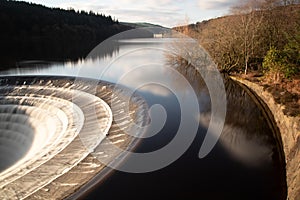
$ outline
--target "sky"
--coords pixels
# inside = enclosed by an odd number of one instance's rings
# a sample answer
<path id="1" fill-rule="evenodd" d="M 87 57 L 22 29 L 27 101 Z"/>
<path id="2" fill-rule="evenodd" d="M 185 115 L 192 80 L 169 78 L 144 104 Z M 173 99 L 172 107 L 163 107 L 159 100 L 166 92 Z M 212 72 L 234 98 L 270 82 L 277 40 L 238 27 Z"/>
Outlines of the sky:
<path id="1" fill-rule="evenodd" d="M 96 13 L 102 13 L 106 15 L 110 15 L 122 22 L 147 22 L 161 25 L 167 27 L 172 27 L 189 23 L 194 23 L 228 14 L 230 7 L 235 4 L 240 0 L 72 0 L 68 1 L 58 0 L 26 0 L 29 2 L 40 4 L 50 7 L 58 7 L 67 9 L 72 8 L 76 10 L 94 11 Z"/>

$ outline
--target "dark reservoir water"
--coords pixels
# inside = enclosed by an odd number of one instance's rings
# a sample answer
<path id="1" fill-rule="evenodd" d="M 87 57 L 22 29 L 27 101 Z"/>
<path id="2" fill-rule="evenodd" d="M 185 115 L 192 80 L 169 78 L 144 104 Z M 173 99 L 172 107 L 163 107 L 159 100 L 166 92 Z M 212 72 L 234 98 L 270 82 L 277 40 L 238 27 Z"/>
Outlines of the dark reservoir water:
<path id="1" fill-rule="evenodd" d="M 135 153 L 143 153 L 152 152 L 163 148 L 174 140 L 180 126 L 183 115 L 183 108 L 188 111 L 188 123 L 197 124 L 197 133 L 191 144 L 183 154 L 171 164 L 156 170 L 143 173 L 132 173 L 116 171 L 104 180 L 92 188 L 79 199 L 202 199 L 206 200 L 217 199 L 247 199 L 251 200 L 258 199 L 280 200 L 286 198 L 284 163 L 278 140 L 274 137 L 274 133 L 270 127 L 263 111 L 241 87 L 226 77 L 224 81 L 227 94 L 227 101 L 223 106 L 227 106 L 225 122 L 221 137 L 208 155 L 200 159 L 198 155 L 205 138 L 211 117 L 211 101 L 208 89 L 200 74 L 193 67 L 177 66 L 176 71 L 170 70 L 174 67 L 167 59 L 168 49 L 172 39 L 140 39 L 124 40 L 114 43 L 97 55 L 92 53 L 89 59 L 76 62 L 56 63 L 26 62 L 19 63 L 19 68 L 6 71 L 1 71 L 1 75 L 58 75 L 77 76 L 100 79 L 124 85 L 130 88 L 139 88 L 135 91 L 144 98 L 152 109 L 152 120 L 155 124 L 149 127 L 145 135 L 150 137 L 142 139 L 139 146 L 135 149 Z M 183 140 L 188 139 L 195 126 L 185 126 Z M 193 109 L 193 96 L 195 92 L 200 111 Z M 125 162 L 136 162 L 129 157 Z M 172 151 L 163 156 L 172 156 Z"/>

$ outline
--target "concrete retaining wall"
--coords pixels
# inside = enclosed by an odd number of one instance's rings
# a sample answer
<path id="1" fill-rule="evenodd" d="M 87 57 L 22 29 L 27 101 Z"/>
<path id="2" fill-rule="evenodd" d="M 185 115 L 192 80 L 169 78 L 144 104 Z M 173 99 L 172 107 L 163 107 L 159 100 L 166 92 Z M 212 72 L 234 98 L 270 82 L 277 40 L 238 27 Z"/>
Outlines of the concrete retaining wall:
<path id="1" fill-rule="evenodd" d="M 291 117 L 284 115 L 283 110 L 285 106 L 275 103 L 272 95 L 269 92 L 265 91 L 263 87 L 249 81 L 233 77 L 231 78 L 245 85 L 256 93 L 266 104 L 269 108 L 273 115 L 277 125 L 280 131 L 285 155 L 286 167 L 287 184 L 288 196 L 288 200 L 300 200 L 300 117 Z"/>

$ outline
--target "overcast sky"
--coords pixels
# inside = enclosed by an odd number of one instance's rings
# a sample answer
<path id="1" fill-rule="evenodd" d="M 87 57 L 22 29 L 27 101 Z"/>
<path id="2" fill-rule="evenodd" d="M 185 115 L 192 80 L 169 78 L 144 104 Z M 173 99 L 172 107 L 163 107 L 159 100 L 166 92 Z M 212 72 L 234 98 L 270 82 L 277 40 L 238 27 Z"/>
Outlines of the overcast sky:
<path id="1" fill-rule="evenodd" d="M 193 23 L 204 20 L 221 16 L 227 14 L 230 7 L 239 0 L 73 0 L 69 1 L 57 0 L 26 0 L 29 2 L 37 3 L 51 7 L 72 8 L 76 10 L 84 10 L 88 11 L 91 10 L 95 12 L 102 13 L 106 15 L 110 15 L 123 22 L 146 22 L 163 25 L 164 26 L 171 27 L 183 24 L 188 20 L 189 23 Z"/>

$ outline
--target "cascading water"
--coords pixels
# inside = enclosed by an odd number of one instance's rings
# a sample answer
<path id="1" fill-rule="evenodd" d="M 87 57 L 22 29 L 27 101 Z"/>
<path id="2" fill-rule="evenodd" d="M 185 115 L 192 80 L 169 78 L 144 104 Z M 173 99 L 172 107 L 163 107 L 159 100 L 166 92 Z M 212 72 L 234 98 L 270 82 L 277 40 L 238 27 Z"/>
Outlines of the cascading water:
<path id="1" fill-rule="evenodd" d="M 33 194 L 39 195 L 39 191 L 50 183 L 55 185 L 55 180 L 79 167 L 81 172 L 95 170 L 89 176 L 96 175 L 99 165 L 94 166 L 91 162 L 89 168 L 82 169 L 78 164 L 83 162 L 109 133 L 111 141 L 118 140 L 119 146 L 126 147 L 135 140 L 122 133 L 116 125 L 112 124 L 114 118 L 121 120 L 125 127 L 130 127 L 132 122 L 130 114 L 134 116 L 138 124 L 144 124 L 147 117 L 145 113 L 147 109 L 143 100 L 137 97 L 130 101 L 136 108 L 129 113 L 121 112 L 130 102 L 125 102 L 126 89 L 116 88 L 108 83 L 98 83 L 93 86 L 94 81 L 86 79 L 75 81 L 71 78 L 29 77 L 6 77 L 0 79 L 0 148 L 1 152 L 0 195 L 0 199 L 21 199 Z M 110 103 L 115 101 L 121 104 L 113 113 L 108 105 L 103 99 Z M 79 182 L 75 185 L 69 184 L 74 190 L 80 186 Z M 102 152 L 103 156 L 107 156 L 107 152 Z M 114 91 L 113 100 L 112 91 Z"/>
<path id="2" fill-rule="evenodd" d="M 28 116 L 24 115 L 26 111 L 19 107 L 11 105 L 1 105 L 0 108 L 0 153 L 1 151 L 0 158 L 1 161 L 0 166 L 0 172 L 8 168 L 14 164 L 22 158 L 27 153 L 31 146 L 33 141 L 34 135 L 34 129 L 28 121 Z"/>

